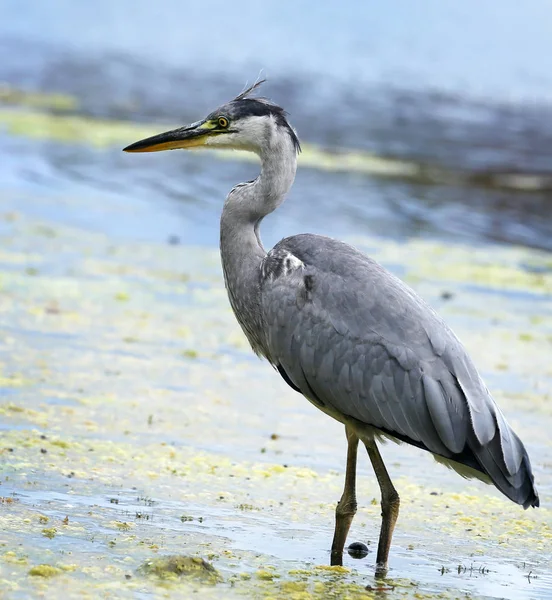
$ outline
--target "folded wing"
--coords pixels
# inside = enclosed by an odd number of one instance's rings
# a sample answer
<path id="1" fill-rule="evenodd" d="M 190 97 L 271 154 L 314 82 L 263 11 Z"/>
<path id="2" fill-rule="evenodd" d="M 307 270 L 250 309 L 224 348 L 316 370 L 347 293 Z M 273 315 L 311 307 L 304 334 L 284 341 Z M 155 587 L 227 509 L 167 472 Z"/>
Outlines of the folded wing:
<path id="1" fill-rule="evenodd" d="M 321 236 L 301 235 L 283 240 L 268 255 L 263 266 L 262 307 L 267 334 L 266 354 L 288 382 L 321 408 L 370 425 L 385 433 L 483 473 L 509 498 L 525 507 L 539 505 L 529 459 L 522 443 L 510 427 L 489 393 L 461 343 L 436 313 L 409 288 L 375 262 L 348 245 Z M 288 269 L 280 263 L 287 260 Z"/>

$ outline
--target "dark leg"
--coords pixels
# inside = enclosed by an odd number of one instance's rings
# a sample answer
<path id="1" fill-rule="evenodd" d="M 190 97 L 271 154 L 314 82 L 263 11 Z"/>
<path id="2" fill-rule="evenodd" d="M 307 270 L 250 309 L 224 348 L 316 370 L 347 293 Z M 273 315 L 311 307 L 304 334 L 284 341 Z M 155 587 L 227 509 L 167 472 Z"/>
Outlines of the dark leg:
<path id="1" fill-rule="evenodd" d="M 356 496 L 356 474 L 357 452 L 359 438 L 354 434 L 352 430 L 345 427 L 348 445 L 345 482 L 344 489 L 342 496 L 336 507 L 336 519 L 335 530 L 331 552 L 331 565 L 342 565 L 342 558 L 344 546 L 349 529 L 357 509 Z"/>
<path id="2" fill-rule="evenodd" d="M 380 576 L 385 575 L 388 567 L 388 556 L 395 524 L 398 518 L 400 501 L 399 496 L 392 483 L 375 442 L 365 443 L 365 445 L 380 487 L 381 493 L 382 521 L 377 554 L 376 576 Z"/>

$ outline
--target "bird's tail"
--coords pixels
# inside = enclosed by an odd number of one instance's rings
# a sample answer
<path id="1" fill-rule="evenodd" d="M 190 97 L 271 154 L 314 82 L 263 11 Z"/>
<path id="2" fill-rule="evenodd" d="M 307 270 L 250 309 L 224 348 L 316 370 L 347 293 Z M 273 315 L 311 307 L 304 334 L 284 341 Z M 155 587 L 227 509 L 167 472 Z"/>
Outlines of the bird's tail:
<path id="1" fill-rule="evenodd" d="M 529 458 L 526 450 L 520 439 L 510 427 L 499 409 L 495 406 L 494 417 L 496 426 L 494 436 L 489 442 L 482 444 L 477 438 L 475 432 L 471 433 L 469 445 L 477 461 L 499 490 L 510 499 L 526 508 L 539 506 L 539 497 L 534 484 L 534 478 Z"/>

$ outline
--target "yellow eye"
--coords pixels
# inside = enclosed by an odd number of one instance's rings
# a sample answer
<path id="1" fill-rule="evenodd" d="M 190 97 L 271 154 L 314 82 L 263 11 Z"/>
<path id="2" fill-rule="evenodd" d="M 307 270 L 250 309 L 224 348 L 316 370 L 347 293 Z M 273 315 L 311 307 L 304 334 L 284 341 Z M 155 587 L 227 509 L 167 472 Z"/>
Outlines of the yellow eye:
<path id="1" fill-rule="evenodd" d="M 218 118 L 218 123 L 219 127 L 223 128 L 227 128 L 229 124 L 229 122 L 227 118 L 221 116 L 221 117 Z"/>

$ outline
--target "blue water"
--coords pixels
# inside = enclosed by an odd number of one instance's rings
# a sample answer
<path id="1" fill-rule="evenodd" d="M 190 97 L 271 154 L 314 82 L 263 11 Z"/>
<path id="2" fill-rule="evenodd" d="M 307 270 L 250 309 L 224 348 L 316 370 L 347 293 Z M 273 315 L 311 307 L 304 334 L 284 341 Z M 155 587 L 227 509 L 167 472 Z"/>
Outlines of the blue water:
<path id="1" fill-rule="evenodd" d="M 167 0 L 154 4 L 143 1 L 93 2 L 0 0 L 0 53 L 9 59 L 0 62 L 0 81 L 13 88 L 70 94 L 78 99 L 78 115 L 158 123 L 160 130 L 173 123 L 194 121 L 241 90 L 261 73 L 269 78 L 263 92 L 285 106 L 302 139 L 333 151 L 359 149 L 445 169 L 472 182 L 468 185 L 380 180 L 365 176 L 301 171 L 289 202 L 273 220 L 273 237 L 305 229 L 341 236 L 376 232 L 399 238 L 415 236 L 526 244 L 552 250 L 552 72 L 550 68 L 552 5 L 546 1 L 462 2 L 392 0 L 384 3 L 330 2 L 208 2 Z M 0 176 L 5 188 L 34 193 L 95 194 L 107 201 L 111 193 L 125 198 L 141 215 L 133 220 L 134 232 L 151 234 L 148 209 L 162 221 L 153 237 L 177 234 L 194 243 L 216 244 L 217 213 L 225 194 L 236 182 L 256 175 L 255 166 L 218 163 L 214 172 L 213 159 L 181 154 L 144 161 L 118 156 L 119 148 L 96 152 L 79 145 L 39 143 L 3 135 L 0 128 Z M 492 176 L 504 172 L 545 174 L 549 188 L 537 193 L 493 188 Z M 113 224 L 92 221 L 90 226 L 108 231 Z"/>

